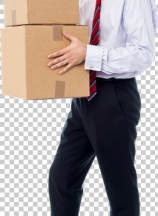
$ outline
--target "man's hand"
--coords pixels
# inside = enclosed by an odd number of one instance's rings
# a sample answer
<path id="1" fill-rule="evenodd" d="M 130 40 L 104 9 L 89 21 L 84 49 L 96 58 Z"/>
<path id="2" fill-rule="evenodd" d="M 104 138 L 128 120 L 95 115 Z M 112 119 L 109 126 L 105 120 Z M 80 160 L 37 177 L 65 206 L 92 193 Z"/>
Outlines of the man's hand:
<path id="1" fill-rule="evenodd" d="M 52 61 L 47 64 L 49 68 L 50 67 L 52 68 L 50 69 L 55 69 L 64 65 L 66 65 L 66 67 L 58 73 L 61 74 L 63 74 L 69 70 L 72 67 L 76 65 L 80 64 L 85 61 L 87 46 L 75 37 L 64 31 L 63 30 L 63 35 L 72 42 L 71 43 L 71 44 L 65 48 L 63 49 L 48 55 L 48 58 L 57 57 Z"/>

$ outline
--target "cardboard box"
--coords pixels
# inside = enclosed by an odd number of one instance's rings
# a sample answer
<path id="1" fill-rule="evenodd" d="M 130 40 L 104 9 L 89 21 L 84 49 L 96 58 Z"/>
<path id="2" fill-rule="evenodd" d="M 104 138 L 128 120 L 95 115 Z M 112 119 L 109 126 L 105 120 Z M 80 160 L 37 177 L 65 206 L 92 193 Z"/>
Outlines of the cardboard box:
<path id="1" fill-rule="evenodd" d="M 79 24 L 79 1 L 77 0 L 55 0 L 57 1 L 51 0 L 4 0 L 4 25 L 7 26 L 12 26 L 28 24 Z"/>
<path id="2" fill-rule="evenodd" d="M 73 35 L 86 44 L 88 43 L 88 26 L 73 25 L 75 26 L 67 25 L 25 25 L 23 26 L 1 28 L 1 49 L 2 79 L 2 94 L 10 96 L 29 100 L 38 99 L 61 98 L 86 97 L 90 95 L 89 88 L 90 83 L 89 76 L 89 71 L 84 69 L 84 63 L 73 67 L 64 74 L 60 75 L 57 73 L 65 66 L 52 70 L 46 65 L 53 60 L 46 57 L 50 54 L 66 47 L 70 44 L 70 41 L 63 36 L 62 31 L 64 30 Z"/>

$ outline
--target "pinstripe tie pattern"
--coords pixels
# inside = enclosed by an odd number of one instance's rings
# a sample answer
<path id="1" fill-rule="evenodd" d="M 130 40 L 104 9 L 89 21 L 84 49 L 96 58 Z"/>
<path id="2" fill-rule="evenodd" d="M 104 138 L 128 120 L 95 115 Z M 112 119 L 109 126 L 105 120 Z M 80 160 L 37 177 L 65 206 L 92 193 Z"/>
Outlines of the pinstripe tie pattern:
<path id="1" fill-rule="evenodd" d="M 90 41 L 90 44 L 94 45 L 98 45 L 100 40 L 100 16 L 101 4 L 101 0 L 96 0 L 96 5 L 94 13 L 93 21 L 92 30 Z M 86 97 L 89 102 L 97 93 L 96 88 L 96 71 L 90 70 L 90 96 Z"/>

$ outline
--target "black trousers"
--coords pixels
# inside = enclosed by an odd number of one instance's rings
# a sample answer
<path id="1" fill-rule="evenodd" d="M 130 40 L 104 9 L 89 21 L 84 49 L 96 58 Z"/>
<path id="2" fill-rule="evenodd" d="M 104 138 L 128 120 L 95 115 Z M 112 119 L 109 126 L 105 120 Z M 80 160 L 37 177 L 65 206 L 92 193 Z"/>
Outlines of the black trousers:
<path id="1" fill-rule="evenodd" d="M 85 97 L 77 98 L 73 98 L 71 104 L 71 109 L 68 114 L 67 119 L 62 130 L 60 142 L 53 162 L 49 171 L 49 192 L 51 211 L 51 216 L 78 216 L 80 207 L 81 200 L 83 193 L 83 189 L 82 185 L 96 155 L 103 180 L 110 207 L 110 216 L 140 216 L 140 203 L 136 171 L 134 163 L 135 155 L 135 142 L 137 134 L 136 127 L 140 118 L 141 100 L 135 77 L 127 79 L 117 79 L 113 78 L 107 79 L 97 78 L 97 94 L 90 102 Z"/>

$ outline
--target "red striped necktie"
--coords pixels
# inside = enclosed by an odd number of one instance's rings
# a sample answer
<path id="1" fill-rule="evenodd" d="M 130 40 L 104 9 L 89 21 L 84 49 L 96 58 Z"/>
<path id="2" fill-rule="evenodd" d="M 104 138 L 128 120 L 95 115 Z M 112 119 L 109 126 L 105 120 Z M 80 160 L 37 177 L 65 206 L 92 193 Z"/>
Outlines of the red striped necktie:
<path id="1" fill-rule="evenodd" d="M 91 37 L 90 42 L 91 45 L 98 45 L 100 40 L 100 16 L 101 4 L 101 0 L 96 0 L 96 5 L 94 13 L 92 29 Z M 97 93 L 96 88 L 96 71 L 90 70 L 90 96 L 86 97 L 89 102 Z"/>

